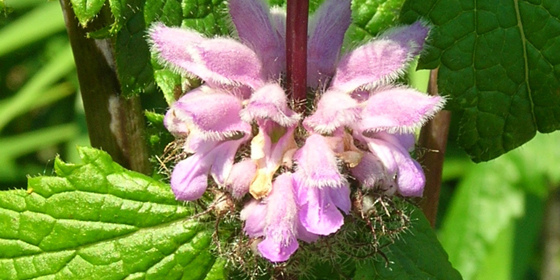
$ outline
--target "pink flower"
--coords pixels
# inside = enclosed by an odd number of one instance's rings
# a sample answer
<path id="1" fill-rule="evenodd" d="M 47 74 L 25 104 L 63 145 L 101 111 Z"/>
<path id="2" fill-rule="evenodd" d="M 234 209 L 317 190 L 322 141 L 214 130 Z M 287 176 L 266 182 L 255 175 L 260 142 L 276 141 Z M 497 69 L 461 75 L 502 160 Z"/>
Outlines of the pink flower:
<path id="1" fill-rule="evenodd" d="M 429 30 L 419 22 L 412 25 L 394 28 L 385 32 L 372 41 L 342 56 L 336 65 L 334 74 L 328 88 L 319 101 L 316 111 L 303 121 L 304 127 L 315 133 L 330 134 L 344 127 L 351 129 L 355 139 L 368 147 L 370 151 L 364 151 L 363 161 L 350 170 L 352 174 L 367 188 L 378 187 L 392 194 L 397 190 L 403 196 L 422 196 L 425 179 L 420 165 L 410 157 L 408 152 L 412 147 L 395 140 L 410 135 L 443 107 L 444 99 L 438 96 L 428 96 L 415 90 L 401 86 L 397 87 L 390 85 L 405 69 L 407 65 L 420 51 Z"/>
<path id="2" fill-rule="evenodd" d="M 317 236 L 309 232 L 302 226 L 298 216 L 298 209 L 294 192 L 292 174 L 290 173 L 284 173 L 276 178 L 272 190 L 268 196 L 262 200 L 253 200 L 247 204 L 241 212 L 241 219 L 245 221 L 244 231 L 251 237 L 263 237 L 263 239 L 258 245 L 259 252 L 267 259 L 274 262 L 282 262 L 287 260 L 296 251 L 299 246 L 297 239 L 303 240 L 307 242 L 312 242 L 316 240 Z"/>
<path id="3" fill-rule="evenodd" d="M 253 197 L 241 212 L 241 219 L 245 221 L 244 231 L 248 236 L 261 240 L 257 247 L 262 256 L 273 262 L 286 261 L 299 247 L 298 239 L 309 242 L 338 231 L 344 223 L 344 217 L 351 209 L 349 175 L 357 180 L 361 188 L 379 190 L 389 195 L 422 196 L 425 179 L 421 167 L 409 154 L 414 145 L 414 131 L 441 109 L 444 103 L 442 97 L 431 97 L 404 86 L 391 85 L 422 48 L 429 29 L 421 23 L 391 29 L 369 42 L 340 56 L 340 51 L 345 33 L 350 24 L 350 0 L 326 0 L 310 20 L 308 48 L 308 86 L 318 91 L 319 100 L 311 115 L 304 119 L 290 108 L 290 103 L 279 81 L 285 69 L 285 15 L 278 9 L 270 10 L 263 0 L 230 0 L 229 5 L 231 18 L 241 42 L 228 38 L 207 38 L 192 30 L 153 25 L 149 34 L 152 47 L 161 63 L 185 75 L 198 77 L 204 81 L 204 85 L 187 93 L 171 106 L 164 120 L 167 129 L 177 137 L 186 138 L 184 149 L 190 156 L 176 165 L 171 177 L 171 187 L 179 200 L 196 200 L 206 191 L 209 175 L 217 185 L 230 191 L 235 199 L 241 199 L 249 192 Z M 250 140 L 251 156 L 243 158 L 237 150 Z"/>

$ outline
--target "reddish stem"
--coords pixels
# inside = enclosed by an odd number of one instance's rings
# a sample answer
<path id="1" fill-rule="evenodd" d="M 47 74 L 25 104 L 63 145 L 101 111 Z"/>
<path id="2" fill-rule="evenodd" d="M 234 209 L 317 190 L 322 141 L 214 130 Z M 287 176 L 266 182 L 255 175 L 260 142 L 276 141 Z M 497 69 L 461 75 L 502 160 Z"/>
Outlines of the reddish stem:
<path id="1" fill-rule="evenodd" d="M 441 186 L 442 173 L 448 134 L 451 116 L 451 111 L 442 110 L 422 128 L 419 138 L 419 146 L 426 149 L 426 152 L 419 158 L 419 162 L 423 165 L 426 177 L 426 183 L 424 191 L 424 197 L 419 204 L 425 215 L 433 227 L 435 226 Z M 437 82 L 437 77 L 438 69 L 431 71 L 428 89 L 429 95 L 438 95 Z"/>
<path id="2" fill-rule="evenodd" d="M 305 104 L 306 94 L 307 54 L 307 40 L 308 12 L 309 4 L 308 0 L 287 0 L 287 7 L 286 40 L 286 53 L 287 75 L 287 87 L 295 104 L 301 105 Z M 303 109 L 304 106 L 297 106 Z M 300 108 L 295 109 L 299 111 Z"/>

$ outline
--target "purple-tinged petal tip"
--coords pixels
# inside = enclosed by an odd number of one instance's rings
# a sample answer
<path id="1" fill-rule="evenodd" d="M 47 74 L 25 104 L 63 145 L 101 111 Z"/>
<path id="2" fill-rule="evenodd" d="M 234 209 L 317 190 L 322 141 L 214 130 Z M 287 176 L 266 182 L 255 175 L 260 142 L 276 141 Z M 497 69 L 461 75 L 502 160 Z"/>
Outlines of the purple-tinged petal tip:
<path id="1" fill-rule="evenodd" d="M 237 85 L 245 85 L 255 88 L 262 86 L 264 79 L 261 61 L 254 51 L 242 44 L 234 40 L 226 38 L 220 38 L 208 39 L 193 31 L 187 29 L 166 27 L 161 24 L 154 24 L 149 32 L 152 51 L 157 53 L 162 63 L 167 65 L 176 71 L 185 74 L 191 74 L 199 77 L 203 80 L 212 84 Z"/>
<path id="2" fill-rule="evenodd" d="M 316 112 L 312 115 L 306 118 L 303 123 L 306 128 L 322 134 L 329 134 L 341 127 L 348 126 L 359 120 L 360 116 L 361 108 L 359 108 L 357 101 L 352 98 L 349 94 L 337 91 L 331 90 L 322 95 L 320 100 L 318 103 Z"/>
<path id="3" fill-rule="evenodd" d="M 285 127 L 290 127 L 296 125 L 300 118 L 300 115 L 296 113 L 288 107 L 288 99 L 283 89 L 276 83 L 270 83 L 260 88 L 254 92 L 246 107 L 245 107 L 241 113 L 241 118 L 246 122 L 250 123 L 256 120 L 260 120 L 269 119 Z"/>
<path id="4" fill-rule="evenodd" d="M 365 107 L 362 112 L 362 119 L 361 126 L 365 133 L 384 131 L 391 133 L 411 133 L 422 125 L 443 107 L 445 100 L 439 96 L 429 96 L 412 89 L 404 88 L 390 88 L 388 89 L 381 89 L 371 95 L 367 102 Z"/>
<path id="5" fill-rule="evenodd" d="M 202 87 L 194 90 L 194 93 L 188 93 L 172 105 L 173 115 L 190 128 L 199 131 L 202 137 L 208 139 L 222 140 L 237 135 L 235 134 L 245 135 L 250 134 L 251 128 L 249 124 L 242 121 L 239 115 L 242 108 L 241 100 L 232 95 L 213 90 L 206 87 Z"/>
<path id="6" fill-rule="evenodd" d="M 210 158 L 198 155 L 194 155 L 180 162 L 174 167 L 171 177 L 171 187 L 177 200 L 192 201 L 200 198 L 207 189 L 208 174 L 212 160 L 212 158 Z"/>

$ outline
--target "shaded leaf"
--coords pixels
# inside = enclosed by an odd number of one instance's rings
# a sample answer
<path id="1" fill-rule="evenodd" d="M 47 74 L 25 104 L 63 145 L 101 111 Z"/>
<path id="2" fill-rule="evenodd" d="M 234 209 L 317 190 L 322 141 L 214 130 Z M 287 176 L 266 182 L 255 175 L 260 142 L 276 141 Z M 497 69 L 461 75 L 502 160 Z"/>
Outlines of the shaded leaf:
<path id="1" fill-rule="evenodd" d="M 411 22 L 420 17 L 430 20 L 434 27 L 426 54 L 421 59 L 419 65 L 423 68 L 434 68 L 439 66 L 438 84 L 440 92 L 450 96 L 448 106 L 460 115 L 459 143 L 476 162 L 490 160 L 523 144 L 535 136 L 536 132 L 551 132 L 560 128 L 560 58 L 557 54 L 560 49 L 560 2 L 555 0 L 531 1 L 524 0 L 514 1 L 483 1 L 463 0 L 441 1 L 407 0 L 402 8 L 402 19 L 406 22 Z"/>
<path id="2" fill-rule="evenodd" d="M 380 257 L 375 260 L 371 258 L 362 265 L 358 265 L 354 279 L 445 279 L 449 280 L 456 279 L 462 279 L 458 271 L 453 268 L 448 260 L 448 256 L 441 246 L 433 230 L 423 214 L 419 209 L 416 209 L 411 216 L 413 222 L 409 232 L 402 234 L 399 239 L 394 244 L 382 249 L 390 263 L 387 263 Z"/>
<path id="3" fill-rule="evenodd" d="M 46 276 L 61 279 L 133 279 L 139 278 L 176 279 L 224 279 L 223 262 L 215 259 L 210 252 L 212 231 L 203 224 L 185 219 L 192 214 L 192 209 L 176 202 L 169 186 L 138 173 L 126 170 L 112 161 L 106 153 L 92 148 L 80 148 L 79 153 L 84 163 L 79 165 L 67 164 L 58 159 L 54 163 L 58 177 L 39 177 L 29 178 L 29 191 L 19 190 L 0 192 L 0 275 L 6 279 L 22 279 Z"/>

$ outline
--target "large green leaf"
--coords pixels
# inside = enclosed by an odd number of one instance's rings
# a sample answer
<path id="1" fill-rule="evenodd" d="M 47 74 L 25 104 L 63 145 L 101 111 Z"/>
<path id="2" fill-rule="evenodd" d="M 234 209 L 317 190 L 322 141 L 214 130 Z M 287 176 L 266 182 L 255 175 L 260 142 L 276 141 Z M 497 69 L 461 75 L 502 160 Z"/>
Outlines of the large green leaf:
<path id="1" fill-rule="evenodd" d="M 419 209 L 415 209 L 411 216 L 413 222 L 410 231 L 402 234 L 396 242 L 382 250 L 385 254 L 390 263 L 386 263 L 382 258 L 375 259 L 370 259 L 362 265 L 357 267 L 356 273 L 354 279 L 444 279 L 449 280 L 458 279 L 462 279 L 460 274 L 453 268 L 448 260 L 448 256 L 441 246 L 433 230 L 423 214 Z"/>
<path id="2" fill-rule="evenodd" d="M 476 275 L 482 276 L 487 258 L 494 260 L 491 269 L 494 273 L 499 270 L 498 265 L 509 266 L 512 260 L 504 260 L 497 262 L 490 256 L 507 254 L 507 252 L 496 252 L 496 247 L 506 250 L 519 252 L 515 259 L 523 259 L 534 245 L 524 243 L 537 237 L 539 224 L 538 220 L 543 211 L 543 205 L 550 183 L 557 183 L 560 167 L 557 163 L 560 156 L 560 132 L 547 135 L 540 135 L 522 148 L 493 161 L 479 164 L 472 168 L 460 183 L 452 201 L 443 223 L 440 238 L 443 246 L 449 254 L 449 259 L 466 279 L 472 279 Z M 499 243 L 501 234 L 505 238 L 522 238 L 510 244 Z M 506 272 L 527 264 L 516 264 L 516 267 L 501 269 Z M 523 271 L 516 271 L 515 275 L 523 274 Z M 528 214 L 526 207 L 533 209 Z"/>
<path id="3" fill-rule="evenodd" d="M 90 148 L 80 148 L 79 152 L 84 163 L 79 165 L 67 164 L 58 159 L 54 162 L 57 177 L 45 176 L 30 178 L 28 191 L 18 190 L 0 192 L 0 274 L 3 279 L 26 279 L 40 277 L 63 279 L 224 279 L 224 263 L 213 257 L 210 252 L 213 228 L 187 219 L 192 213 L 192 209 L 176 202 L 169 186 L 141 174 L 126 170 L 118 165 L 104 152 Z"/>
<path id="4" fill-rule="evenodd" d="M 495 158 L 506 152 L 515 148 L 533 138 L 536 132 L 551 132 L 560 128 L 560 56 L 557 55 L 560 50 L 560 2 L 556 0 L 513 0 L 480 1 L 468 0 L 407 0 L 402 8 L 402 20 L 409 23 L 420 17 L 430 21 L 434 26 L 426 53 L 420 61 L 420 68 L 439 68 L 438 86 L 441 93 L 452 96 L 448 99 L 450 109 L 454 110 L 460 118 L 459 143 L 467 151 L 474 161 L 483 161 Z"/>

